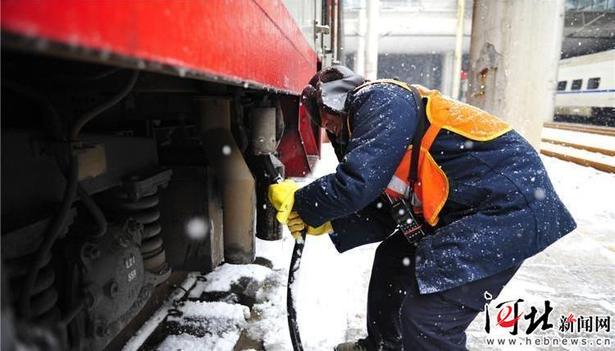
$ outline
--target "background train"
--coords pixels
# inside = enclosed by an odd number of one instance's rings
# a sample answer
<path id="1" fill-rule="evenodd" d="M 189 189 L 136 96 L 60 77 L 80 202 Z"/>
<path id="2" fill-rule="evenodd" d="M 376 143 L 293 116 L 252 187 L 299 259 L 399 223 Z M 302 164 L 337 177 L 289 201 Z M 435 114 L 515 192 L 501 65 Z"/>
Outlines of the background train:
<path id="1" fill-rule="evenodd" d="M 555 105 L 555 121 L 577 122 L 602 125 L 615 126 L 615 49 L 596 53 L 560 60 Z"/>
<path id="2" fill-rule="evenodd" d="M 210 271 L 222 262 L 249 263 L 254 260 L 254 237 L 276 238 L 281 234 L 265 195 L 270 180 L 264 169 L 264 160 L 271 160 L 289 176 L 305 176 L 319 157 L 320 132 L 300 110 L 298 95 L 319 66 L 341 58 L 340 4 L 334 0 L 256 0 L 171 2 L 163 0 L 138 1 L 2 0 L 2 349 L 7 350 L 19 343 L 41 349 L 86 350 L 117 349 L 126 335 L 165 298 L 164 291 L 183 278 L 186 271 Z"/>

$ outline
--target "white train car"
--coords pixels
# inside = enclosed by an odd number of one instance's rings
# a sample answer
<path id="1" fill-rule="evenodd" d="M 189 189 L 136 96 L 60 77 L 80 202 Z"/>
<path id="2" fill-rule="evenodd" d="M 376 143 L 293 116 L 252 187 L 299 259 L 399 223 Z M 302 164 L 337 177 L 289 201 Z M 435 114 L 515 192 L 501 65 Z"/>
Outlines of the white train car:
<path id="1" fill-rule="evenodd" d="M 577 121 L 582 120 L 588 123 L 615 125 L 615 49 L 602 52 L 560 60 L 555 106 L 555 120 L 569 120 Z"/>

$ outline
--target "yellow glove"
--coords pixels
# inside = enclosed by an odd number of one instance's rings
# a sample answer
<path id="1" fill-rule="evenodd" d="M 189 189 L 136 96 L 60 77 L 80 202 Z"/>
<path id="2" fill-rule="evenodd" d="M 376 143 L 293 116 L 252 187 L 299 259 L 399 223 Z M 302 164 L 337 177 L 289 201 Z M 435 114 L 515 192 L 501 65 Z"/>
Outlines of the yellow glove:
<path id="1" fill-rule="evenodd" d="M 327 222 L 320 226 L 315 228 L 310 226 L 306 225 L 303 221 L 299 216 L 297 212 L 290 212 L 288 219 L 288 227 L 291 232 L 292 236 L 297 240 L 301 237 L 301 233 L 305 228 L 307 226 L 307 235 L 319 235 L 326 234 L 332 232 L 332 227 L 330 222 Z"/>
<path id="2" fill-rule="evenodd" d="M 274 208 L 278 211 L 276 217 L 279 222 L 283 224 L 287 223 L 294 204 L 294 194 L 299 187 L 293 180 L 285 180 L 280 183 L 271 185 L 268 190 L 268 197 Z"/>

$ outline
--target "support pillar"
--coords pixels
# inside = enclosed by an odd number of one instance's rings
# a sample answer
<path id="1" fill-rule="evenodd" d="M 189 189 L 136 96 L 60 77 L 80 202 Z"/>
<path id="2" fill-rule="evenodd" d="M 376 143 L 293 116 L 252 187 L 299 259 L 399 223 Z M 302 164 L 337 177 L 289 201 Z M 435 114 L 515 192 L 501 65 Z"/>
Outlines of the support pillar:
<path id="1" fill-rule="evenodd" d="M 469 103 L 496 115 L 507 121 L 531 143 L 535 148 L 539 147 L 542 124 L 553 116 L 555 90 L 557 81 L 557 72 L 561 46 L 564 16 L 564 0 L 547 0 L 543 1 L 525 0 L 474 0 L 470 58 L 470 67 L 468 98 Z"/>
<path id="2" fill-rule="evenodd" d="M 200 102 L 201 112 L 201 137 L 209 160 L 215 172 L 218 183 L 221 187 L 222 201 L 224 210 L 223 215 L 224 258 L 227 263 L 242 264 L 252 263 L 255 257 L 255 239 L 256 205 L 255 181 L 237 145 L 231 132 L 231 100 L 223 98 L 202 98 Z"/>

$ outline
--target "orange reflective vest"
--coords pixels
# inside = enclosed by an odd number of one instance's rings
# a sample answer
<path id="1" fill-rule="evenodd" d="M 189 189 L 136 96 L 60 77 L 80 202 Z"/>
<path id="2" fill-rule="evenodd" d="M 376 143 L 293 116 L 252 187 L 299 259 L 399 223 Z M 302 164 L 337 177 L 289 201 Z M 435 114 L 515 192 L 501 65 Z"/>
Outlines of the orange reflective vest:
<path id="1" fill-rule="evenodd" d="M 449 183 L 446 175 L 428 151 L 442 128 L 474 141 L 490 141 L 512 130 L 507 123 L 488 113 L 470 105 L 442 96 L 438 90 L 431 90 L 419 85 L 413 85 L 419 92 L 422 98 L 427 100 L 426 109 L 426 115 L 430 125 L 426 130 L 422 139 L 418 165 L 417 180 L 413 187 L 414 201 L 415 210 L 422 215 L 425 221 L 431 226 L 435 226 L 439 219 L 438 215 L 446 202 L 449 192 Z M 411 151 L 412 147 L 410 144 L 385 191 L 390 198 L 394 200 L 409 196 L 409 170 L 411 162 Z M 375 83 L 390 83 L 411 91 L 407 83 L 394 80 L 377 80 L 364 84 L 356 89 Z"/>

